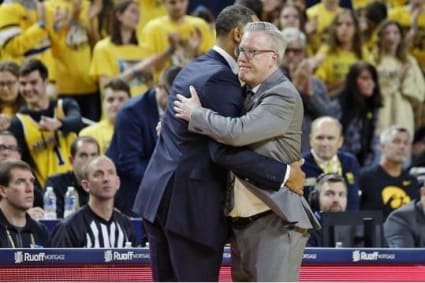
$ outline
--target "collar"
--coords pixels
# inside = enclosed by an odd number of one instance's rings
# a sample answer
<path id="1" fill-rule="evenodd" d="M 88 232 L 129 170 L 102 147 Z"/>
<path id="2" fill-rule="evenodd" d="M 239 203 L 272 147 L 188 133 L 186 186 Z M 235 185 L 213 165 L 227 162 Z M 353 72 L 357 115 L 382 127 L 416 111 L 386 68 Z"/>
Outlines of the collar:
<path id="1" fill-rule="evenodd" d="M 233 57 L 222 48 L 217 45 L 215 45 L 212 49 L 221 55 L 226 61 L 230 67 L 233 73 L 236 75 L 238 74 L 239 67 L 238 67 L 237 63 Z"/>
<path id="2" fill-rule="evenodd" d="M 260 83 L 259 85 L 258 85 L 251 89 L 251 91 L 255 94 L 259 89 L 261 85 Z"/>
<path id="3" fill-rule="evenodd" d="M 336 153 L 330 160 L 325 160 L 319 157 L 313 150 L 312 148 L 311 150 L 311 154 L 312 152 L 313 158 L 317 161 L 315 162 L 322 163 L 329 162 L 329 161 L 333 162 L 337 162 L 338 161 L 338 157 Z"/>

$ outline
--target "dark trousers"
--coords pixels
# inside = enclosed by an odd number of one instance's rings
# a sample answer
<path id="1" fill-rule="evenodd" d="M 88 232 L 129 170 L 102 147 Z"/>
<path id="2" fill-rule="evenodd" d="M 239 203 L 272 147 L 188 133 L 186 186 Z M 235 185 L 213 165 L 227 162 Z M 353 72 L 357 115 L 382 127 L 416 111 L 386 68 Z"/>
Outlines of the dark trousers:
<path id="1" fill-rule="evenodd" d="M 154 281 L 168 281 L 205 282 L 218 281 L 219 271 L 222 261 L 224 247 L 216 250 L 166 229 L 165 226 L 168 217 L 180 217 L 169 214 L 169 206 L 172 193 L 172 186 L 174 177 L 172 177 L 164 193 L 159 207 L 157 213 L 157 217 L 154 224 L 144 219 L 143 221 L 149 244 L 150 256 Z"/>
<path id="2" fill-rule="evenodd" d="M 222 262 L 223 250 L 215 250 L 186 238 L 167 230 L 157 220 L 154 224 L 144 219 L 143 223 L 148 237 L 151 263 L 153 276 L 153 281 L 196 282 L 217 282 L 219 277 L 219 270 Z"/>

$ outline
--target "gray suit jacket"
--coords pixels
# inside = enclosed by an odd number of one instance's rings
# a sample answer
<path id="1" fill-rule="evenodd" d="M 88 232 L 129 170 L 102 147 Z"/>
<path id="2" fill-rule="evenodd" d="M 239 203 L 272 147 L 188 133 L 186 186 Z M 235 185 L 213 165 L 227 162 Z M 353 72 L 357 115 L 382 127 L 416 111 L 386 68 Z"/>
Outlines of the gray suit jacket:
<path id="1" fill-rule="evenodd" d="M 303 118 L 303 106 L 301 98 L 296 89 L 283 74 L 280 70 L 276 70 L 267 80 L 263 82 L 258 90 L 247 103 L 248 107 L 246 114 L 238 118 L 224 117 L 208 109 L 200 108 L 193 112 L 189 127 L 191 131 L 210 136 L 220 142 L 234 146 L 248 146 L 259 153 L 286 163 L 290 163 L 300 159 L 301 129 Z M 263 190 L 254 186 L 247 179 L 241 180 L 248 189 L 264 202 L 278 215 L 284 220 L 290 223 L 295 223 L 298 227 L 310 229 L 319 229 L 320 225 L 305 199 L 286 188 L 276 191 Z"/>
<path id="2" fill-rule="evenodd" d="M 389 247 L 398 248 L 404 248 L 425 247 L 425 215 L 424 210 L 420 201 L 413 201 L 391 212 L 384 223 L 384 236 Z"/>

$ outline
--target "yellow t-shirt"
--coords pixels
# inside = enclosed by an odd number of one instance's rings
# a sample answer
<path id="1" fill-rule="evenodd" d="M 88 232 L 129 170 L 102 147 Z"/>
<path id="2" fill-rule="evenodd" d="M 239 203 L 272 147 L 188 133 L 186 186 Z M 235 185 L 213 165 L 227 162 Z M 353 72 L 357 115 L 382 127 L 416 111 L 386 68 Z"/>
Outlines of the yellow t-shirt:
<path id="1" fill-rule="evenodd" d="M 425 71 L 425 12 L 422 12 L 418 18 L 418 30 L 413 41 L 411 47 L 410 45 L 410 50 L 411 54 L 415 57 L 421 67 L 421 69 Z M 409 31 L 411 24 L 411 14 L 406 6 L 402 6 L 400 7 L 396 7 L 389 10 L 388 14 L 388 18 L 397 21 L 402 26 L 405 32 Z"/>
<path id="2" fill-rule="evenodd" d="M 141 14 L 141 15 L 137 28 L 137 34 L 138 38 L 141 38 L 143 29 L 148 22 L 153 19 L 167 15 L 167 12 L 161 0 L 139 0 L 139 6 Z"/>
<path id="3" fill-rule="evenodd" d="M 355 10 L 366 7 L 371 1 L 369 0 L 352 0 L 352 5 Z"/>
<path id="4" fill-rule="evenodd" d="M 98 81 L 100 76 L 104 76 L 113 77 L 118 75 L 137 63 L 143 60 L 144 56 L 142 47 L 135 45 L 116 45 L 110 41 L 110 36 L 96 43 L 93 53 L 93 58 L 90 67 L 89 74 L 93 80 Z M 129 83 L 131 88 L 132 96 L 143 94 L 152 84 L 152 74 L 148 73 L 137 74 Z"/>
<path id="5" fill-rule="evenodd" d="M 336 11 L 330 11 L 326 9 L 323 3 L 319 3 L 307 9 L 306 13 L 309 20 L 317 19 L 317 23 L 316 30 L 309 41 L 309 47 L 313 53 L 317 51 L 321 44 L 327 42 L 328 34 L 329 34 L 328 29 L 338 13 L 338 12 L 342 10 L 339 6 Z"/>
<path id="6" fill-rule="evenodd" d="M 38 124 L 29 114 L 17 113 L 16 115 L 21 122 L 25 137 L 25 141 L 32 159 L 35 165 L 34 172 L 42 188 L 47 178 L 53 174 L 62 173 L 72 170 L 72 166 L 69 160 L 70 152 L 70 147 L 77 135 L 73 132 L 66 133 L 59 130 L 53 132 L 51 131 L 41 131 Z M 58 100 L 55 112 L 54 117 L 60 119 L 64 116 L 62 104 L 62 100 Z"/>
<path id="7" fill-rule="evenodd" d="M 52 43 L 52 49 L 56 64 L 56 82 L 59 94 L 75 95 L 92 93 L 97 90 L 97 84 L 90 78 L 88 74 L 91 58 L 91 52 L 88 40 L 87 29 L 89 25 L 88 10 L 91 3 L 87 0 L 82 0 L 81 9 L 77 23 L 70 26 L 70 27 L 57 30 L 49 30 Z M 71 11 L 72 7 L 72 0 L 48 0 L 45 2 L 46 12 L 46 17 L 54 17 L 57 12 L 62 12 Z"/>
<path id="8" fill-rule="evenodd" d="M 92 137 L 97 140 L 100 146 L 100 154 L 104 154 L 110 144 L 114 130 L 114 125 L 112 124 L 108 121 L 104 119 L 99 122 L 89 126 L 83 129 L 79 132 L 79 136 L 88 136 Z"/>
<path id="9" fill-rule="evenodd" d="M 351 52 L 352 51 L 339 50 L 335 53 L 329 53 L 328 46 L 325 45 L 321 47 L 318 53 L 326 56 L 324 60 L 315 71 L 315 75 L 322 80 L 327 84 L 330 84 L 345 80 L 346 75 L 351 65 L 355 63 L 360 60 L 366 61 L 370 63 L 373 63 L 372 57 L 368 51 L 364 48 L 362 50 L 363 58 L 358 58 L 355 53 Z"/>
<path id="10" fill-rule="evenodd" d="M 50 39 L 49 41 L 47 30 L 40 27 L 37 23 L 37 17 L 36 6 L 30 7 L 26 7 L 17 2 L 10 2 L 0 5 L 0 60 L 11 60 L 19 64 L 21 64 L 25 58 L 36 58 L 42 61 L 49 69 L 49 81 L 55 81 L 55 67 L 50 47 Z"/>
<path id="11" fill-rule="evenodd" d="M 155 71 L 155 79 L 157 80 L 163 70 L 172 64 L 184 66 L 188 62 L 194 58 L 193 49 L 190 49 L 189 40 L 195 33 L 197 28 L 200 31 L 202 40 L 199 48 L 201 53 L 205 53 L 214 45 L 215 41 L 214 34 L 204 20 L 193 16 L 185 16 L 183 23 L 178 24 L 171 22 L 168 16 L 164 16 L 150 21 L 145 27 L 142 32 L 142 36 L 139 38 L 139 42 L 144 48 L 144 52 L 145 58 L 154 54 L 162 53 L 169 48 L 168 34 L 172 33 L 176 33 L 180 35 L 180 41 L 183 48 L 182 52 L 176 52 L 168 63 Z"/>

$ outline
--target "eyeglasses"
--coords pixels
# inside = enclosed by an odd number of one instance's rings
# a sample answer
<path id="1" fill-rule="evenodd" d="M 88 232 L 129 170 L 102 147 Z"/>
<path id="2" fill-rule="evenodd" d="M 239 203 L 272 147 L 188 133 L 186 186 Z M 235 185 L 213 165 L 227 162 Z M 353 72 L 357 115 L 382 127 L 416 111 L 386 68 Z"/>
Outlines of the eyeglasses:
<path id="1" fill-rule="evenodd" d="M 295 54 L 296 55 L 297 55 L 303 52 L 303 49 L 301 48 L 286 48 L 285 53 L 291 53 L 291 52 Z"/>
<path id="2" fill-rule="evenodd" d="M 0 152 L 7 151 L 5 150 L 13 151 L 17 151 L 15 152 L 19 151 L 19 147 L 14 145 L 0 145 Z"/>
<path id="3" fill-rule="evenodd" d="M 17 82 L 18 81 L 0 81 L 0 88 L 4 88 L 5 87 L 10 88 L 14 86 Z"/>
<path id="4" fill-rule="evenodd" d="M 252 59 L 257 55 L 265 53 L 278 53 L 274 50 L 265 50 L 249 49 L 239 48 L 235 48 L 235 54 L 238 58 L 242 52 L 248 59 Z"/>

